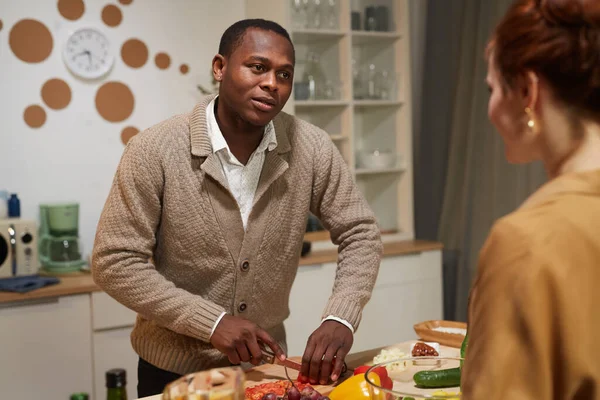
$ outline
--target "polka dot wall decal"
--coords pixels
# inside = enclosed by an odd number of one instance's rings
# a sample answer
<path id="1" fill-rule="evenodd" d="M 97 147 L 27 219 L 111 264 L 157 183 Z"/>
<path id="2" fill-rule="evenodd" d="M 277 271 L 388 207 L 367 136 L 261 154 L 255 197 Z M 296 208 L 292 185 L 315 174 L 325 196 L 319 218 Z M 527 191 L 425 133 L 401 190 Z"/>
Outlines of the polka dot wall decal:
<path id="1" fill-rule="evenodd" d="M 121 11 L 117 6 L 113 5 L 107 5 L 103 8 L 101 16 L 103 21 L 107 26 L 111 27 L 115 27 L 119 25 L 122 21 L 122 15 Z"/>
<path id="2" fill-rule="evenodd" d="M 23 117 L 25 122 L 29 127 L 34 128 L 39 128 L 45 123 L 46 119 L 46 112 L 41 106 L 37 105 L 31 105 L 25 109 Z"/>
<path id="3" fill-rule="evenodd" d="M 102 117 L 108 121 L 113 122 L 120 122 L 125 120 L 132 114 L 134 107 L 134 96 L 128 86 L 120 82 L 111 81 L 103 84 L 97 91 L 95 101 L 97 110 Z"/>
<path id="4" fill-rule="evenodd" d="M 53 39 L 49 29 L 42 23 L 36 20 L 30 19 L 23 19 L 16 23 L 12 28 L 9 35 L 9 44 L 12 51 L 16 57 L 25 62 L 30 63 L 38 63 L 44 61 L 51 54 L 53 46 Z"/>
<path id="5" fill-rule="evenodd" d="M 63 80 L 55 78 L 56 79 L 51 79 L 45 82 L 41 90 L 41 96 L 45 104 L 50 108 L 56 110 L 64 109 L 70 103 L 72 94 L 69 85 Z"/>
<path id="6" fill-rule="evenodd" d="M 83 0 L 58 0 L 58 9 L 60 14 L 65 18 L 73 21 L 79 19 L 83 15 L 85 10 L 85 6 Z"/>
<path id="7" fill-rule="evenodd" d="M 155 63 L 158 68 L 163 70 L 166 69 L 170 66 L 171 61 L 169 55 L 165 53 L 158 53 L 155 57 Z"/>
<path id="8" fill-rule="evenodd" d="M 120 3 L 123 5 L 128 5 L 132 3 L 134 1 L 132 0 L 119 0 L 119 4 Z"/>
<path id="9" fill-rule="evenodd" d="M 148 49 L 145 43 L 138 39 L 129 39 L 122 45 L 121 52 L 121 56 L 125 64 L 133 68 L 139 68 L 143 66 L 147 62 L 149 54 Z"/>
<path id="10" fill-rule="evenodd" d="M 124 128 L 121 133 L 121 140 L 124 145 L 126 145 L 132 137 L 134 137 L 138 132 L 139 134 L 139 129 L 136 128 L 131 126 L 127 126 L 129 127 Z"/>
<path id="11" fill-rule="evenodd" d="M 186 64 L 181 64 L 180 66 L 180 70 L 181 74 L 187 74 L 189 71 L 189 66 Z"/>

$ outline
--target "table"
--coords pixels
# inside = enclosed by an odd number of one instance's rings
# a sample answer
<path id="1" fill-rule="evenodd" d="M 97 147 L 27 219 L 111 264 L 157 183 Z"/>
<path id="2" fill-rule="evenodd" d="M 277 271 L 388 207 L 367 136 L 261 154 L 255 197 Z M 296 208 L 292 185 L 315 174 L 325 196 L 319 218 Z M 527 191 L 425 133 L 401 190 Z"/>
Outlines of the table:
<path id="1" fill-rule="evenodd" d="M 372 362 L 373 358 L 384 348 L 392 348 L 397 347 L 408 353 L 411 345 L 418 340 L 412 340 L 391 345 L 350 354 L 346 358 L 346 362 L 350 370 L 352 370 L 359 366 Z M 440 351 L 442 356 L 453 357 L 459 357 L 460 351 L 459 349 L 451 348 L 442 345 Z M 140 400 L 162 400 L 162 395 L 157 395 L 153 396 L 137 399 Z M 286 379 L 282 375 L 281 379 Z"/>

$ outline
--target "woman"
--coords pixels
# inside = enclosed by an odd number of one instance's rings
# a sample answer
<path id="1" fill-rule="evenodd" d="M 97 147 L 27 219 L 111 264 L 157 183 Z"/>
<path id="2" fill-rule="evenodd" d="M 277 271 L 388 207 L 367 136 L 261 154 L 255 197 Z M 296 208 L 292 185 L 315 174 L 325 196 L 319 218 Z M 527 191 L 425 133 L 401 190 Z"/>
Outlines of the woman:
<path id="1" fill-rule="evenodd" d="M 542 160 L 550 180 L 526 201 L 517 211 L 499 220 L 494 226 L 482 250 L 477 278 L 471 292 L 469 306 L 469 344 L 462 376 L 463 398 L 467 400 L 522 399 L 600 399 L 600 0 L 518 0 L 512 6 L 495 31 L 487 52 L 489 69 L 487 79 L 491 93 L 488 114 L 504 141 L 506 158 L 513 164 Z"/>

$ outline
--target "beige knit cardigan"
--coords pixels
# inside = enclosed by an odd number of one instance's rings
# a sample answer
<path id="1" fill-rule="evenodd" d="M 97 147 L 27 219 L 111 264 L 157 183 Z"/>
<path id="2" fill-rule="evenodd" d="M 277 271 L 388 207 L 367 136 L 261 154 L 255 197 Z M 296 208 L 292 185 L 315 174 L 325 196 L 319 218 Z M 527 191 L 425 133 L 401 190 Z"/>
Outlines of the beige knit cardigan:
<path id="1" fill-rule="evenodd" d="M 214 96 L 207 96 L 188 114 L 173 117 L 140 133 L 129 142 L 122 157 L 98 225 L 93 252 L 92 266 L 94 281 L 112 297 L 139 314 L 131 338 L 134 350 L 144 359 L 160 368 L 181 374 L 228 364 L 227 358 L 209 344 L 209 337 L 216 320 L 223 311 L 255 322 L 285 345 L 284 321 L 289 315 L 289 295 L 297 270 L 308 213 L 313 212 L 330 232 L 333 242 L 339 245 L 338 267 L 332 293 L 322 315 L 335 315 L 358 327 L 362 310 L 369 299 L 377 276 L 382 250 L 380 234 L 373 214 L 357 188 L 346 164 L 326 133 L 313 125 L 282 112 L 273 120 L 279 146 L 267 152 L 246 232 L 243 227 L 238 205 L 230 192 L 217 156 L 212 151 L 208 136 L 205 109 Z"/>

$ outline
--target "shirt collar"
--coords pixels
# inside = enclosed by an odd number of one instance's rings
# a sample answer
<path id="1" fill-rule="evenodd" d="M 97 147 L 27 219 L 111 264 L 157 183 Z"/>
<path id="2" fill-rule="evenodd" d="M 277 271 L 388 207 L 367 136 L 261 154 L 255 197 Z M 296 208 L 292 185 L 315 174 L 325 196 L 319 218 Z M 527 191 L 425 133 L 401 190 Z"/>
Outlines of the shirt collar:
<path id="1" fill-rule="evenodd" d="M 213 153 L 226 149 L 227 153 L 231 154 L 229 147 L 218 125 L 215 114 L 215 102 L 218 97 L 217 95 L 208 105 L 206 109 L 207 131 L 211 144 Z M 265 128 L 263 137 L 256 151 L 263 152 L 267 150 L 272 151 L 277 147 L 277 140 L 273 121 L 270 121 Z"/>

